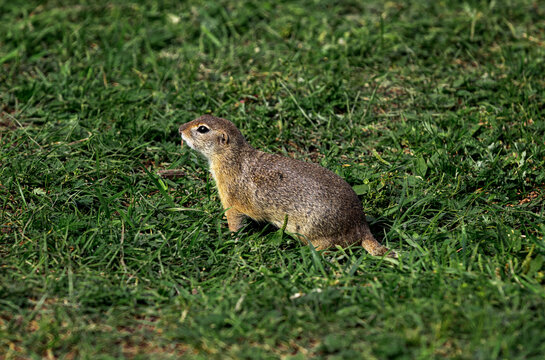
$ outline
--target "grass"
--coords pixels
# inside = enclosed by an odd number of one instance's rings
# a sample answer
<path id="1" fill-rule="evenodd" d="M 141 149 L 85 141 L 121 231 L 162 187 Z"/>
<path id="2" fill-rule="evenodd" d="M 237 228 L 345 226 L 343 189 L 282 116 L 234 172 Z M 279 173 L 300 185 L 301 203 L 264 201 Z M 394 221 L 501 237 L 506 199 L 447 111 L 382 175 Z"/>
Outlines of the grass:
<path id="1" fill-rule="evenodd" d="M 545 354 L 545 121 L 545 5 L 537 1 L 337 2 L 303 0 L 294 2 L 271 1 L 109 2 L 1 2 L 0 16 L 0 358 L 269 358 L 492 359 L 541 359 Z M 317 253 L 270 226 L 252 224 L 231 237 L 205 161 L 187 148 L 179 149 L 177 126 L 207 112 L 233 120 L 256 148 L 322 164 L 345 178 L 358 192 L 376 238 L 401 253 L 398 263 L 368 256 L 360 246 Z M 160 179 L 157 170 L 182 168 L 187 176 L 179 179 Z"/>

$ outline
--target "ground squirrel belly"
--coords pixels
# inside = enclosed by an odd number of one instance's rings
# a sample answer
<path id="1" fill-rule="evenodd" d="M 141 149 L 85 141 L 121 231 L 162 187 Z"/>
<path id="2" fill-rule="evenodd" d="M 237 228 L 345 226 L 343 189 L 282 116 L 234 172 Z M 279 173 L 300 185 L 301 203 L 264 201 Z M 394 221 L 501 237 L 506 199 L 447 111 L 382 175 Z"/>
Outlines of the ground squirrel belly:
<path id="1" fill-rule="evenodd" d="M 204 155 L 208 159 L 211 172 L 216 183 L 221 201 L 226 213 L 229 228 L 232 232 L 240 229 L 246 216 L 258 221 L 267 221 L 281 228 L 287 219 L 286 230 L 295 234 L 306 244 L 308 240 L 318 249 L 325 249 L 336 245 L 347 246 L 359 242 L 370 254 L 378 256 L 384 255 L 395 256 L 394 252 L 390 251 L 375 240 L 370 231 L 359 199 L 348 183 L 332 172 L 314 163 L 309 163 L 257 150 L 250 145 L 233 123 L 225 119 L 205 115 L 180 126 L 179 131 L 183 141 L 190 147 Z"/>

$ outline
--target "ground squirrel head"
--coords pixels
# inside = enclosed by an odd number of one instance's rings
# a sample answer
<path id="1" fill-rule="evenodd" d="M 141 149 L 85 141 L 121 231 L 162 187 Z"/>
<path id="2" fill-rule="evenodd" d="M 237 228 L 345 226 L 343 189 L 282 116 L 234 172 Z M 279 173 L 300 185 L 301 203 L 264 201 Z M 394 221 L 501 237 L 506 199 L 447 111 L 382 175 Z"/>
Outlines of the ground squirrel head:
<path id="1" fill-rule="evenodd" d="M 246 141 L 241 133 L 234 124 L 227 120 L 209 115 L 204 115 L 196 119 L 180 126 L 179 130 L 182 140 L 186 142 L 191 148 L 201 153 L 210 161 L 217 157 L 231 153 L 246 145 Z"/>

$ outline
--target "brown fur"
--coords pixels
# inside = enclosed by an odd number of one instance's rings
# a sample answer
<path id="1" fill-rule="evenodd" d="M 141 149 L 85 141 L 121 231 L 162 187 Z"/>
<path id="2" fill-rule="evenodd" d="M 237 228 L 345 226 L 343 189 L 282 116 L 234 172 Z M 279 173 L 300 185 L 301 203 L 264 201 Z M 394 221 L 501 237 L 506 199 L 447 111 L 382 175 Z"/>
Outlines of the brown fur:
<path id="1" fill-rule="evenodd" d="M 237 231 L 241 227 L 246 216 L 258 221 L 268 221 L 279 227 L 283 226 L 287 216 L 286 228 L 289 232 L 294 233 L 306 244 L 308 240 L 318 249 L 325 249 L 336 245 L 347 246 L 359 242 L 370 254 L 379 256 L 387 254 L 395 258 L 395 252 L 389 250 L 378 243 L 371 234 L 359 199 L 348 183 L 332 172 L 318 165 L 259 151 L 249 145 L 235 125 L 225 119 L 205 115 L 183 125 L 178 129 L 182 137 L 191 147 L 204 155 L 209 161 L 211 173 L 216 182 L 220 198 L 226 214 L 230 231 Z M 196 130 L 203 125 L 209 130 L 203 134 Z"/>

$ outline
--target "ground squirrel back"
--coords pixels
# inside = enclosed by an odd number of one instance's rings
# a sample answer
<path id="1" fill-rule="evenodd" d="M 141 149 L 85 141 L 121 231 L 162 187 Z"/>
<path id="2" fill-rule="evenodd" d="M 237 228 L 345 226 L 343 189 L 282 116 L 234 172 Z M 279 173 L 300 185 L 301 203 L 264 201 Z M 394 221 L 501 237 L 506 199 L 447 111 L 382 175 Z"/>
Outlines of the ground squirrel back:
<path id="1" fill-rule="evenodd" d="M 336 174 L 318 165 L 260 151 L 248 144 L 241 133 L 231 121 L 209 115 L 205 115 L 180 126 L 179 131 L 183 141 L 202 154 L 208 159 L 211 172 L 216 183 L 221 201 L 226 213 L 229 229 L 236 232 L 242 226 L 245 216 L 258 221 L 267 221 L 279 227 L 283 226 L 287 218 L 286 229 L 290 232 L 296 234 L 303 243 L 310 241 L 317 249 L 325 249 L 337 245 L 346 246 L 359 242 L 370 254 L 378 256 L 385 255 L 396 257 L 395 252 L 390 251 L 375 240 L 370 231 L 359 199 L 349 184 Z"/>

